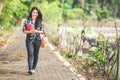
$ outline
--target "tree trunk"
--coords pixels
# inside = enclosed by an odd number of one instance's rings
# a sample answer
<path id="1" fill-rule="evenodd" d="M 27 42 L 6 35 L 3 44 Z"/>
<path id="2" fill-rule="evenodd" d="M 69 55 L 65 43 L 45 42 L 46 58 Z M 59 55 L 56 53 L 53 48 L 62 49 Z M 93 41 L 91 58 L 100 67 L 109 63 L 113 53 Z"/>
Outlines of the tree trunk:
<path id="1" fill-rule="evenodd" d="M 8 1 L 6 0 L 0 0 L 0 15 L 2 10 L 2 9 L 6 2 L 9 2 L 9 0 Z"/>
<path id="2" fill-rule="evenodd" d="M 106 4 L 107 1 L 106 0 L 102 0 L 101 4 L 101 8 L 103 8 Z"/>
<path id="3" fill-rule="evenodd" d="M 85 2 L 85 0 L 82 0 L 81 3 L 81 7 L 84 8 Z"/>

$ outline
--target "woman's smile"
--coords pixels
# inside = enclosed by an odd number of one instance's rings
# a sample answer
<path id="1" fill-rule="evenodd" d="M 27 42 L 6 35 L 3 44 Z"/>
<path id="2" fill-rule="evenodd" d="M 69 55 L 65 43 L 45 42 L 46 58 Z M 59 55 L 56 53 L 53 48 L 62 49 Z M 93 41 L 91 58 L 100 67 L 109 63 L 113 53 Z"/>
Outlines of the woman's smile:
<path id="1" fill-rule="evenodd" d="M 33 10 L 32 13 L 32 19 L 35 20 L 36 19 L 38 15 L 38 11 L 37 10 Z"/>

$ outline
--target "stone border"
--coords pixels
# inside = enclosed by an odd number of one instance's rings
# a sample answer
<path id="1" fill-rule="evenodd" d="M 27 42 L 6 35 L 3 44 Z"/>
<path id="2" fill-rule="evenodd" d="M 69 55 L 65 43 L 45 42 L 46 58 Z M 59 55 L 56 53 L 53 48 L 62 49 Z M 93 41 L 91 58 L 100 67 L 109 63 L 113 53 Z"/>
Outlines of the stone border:
<path id="1" fill-rule="evenodd" d="M 68 67 L 71 72 L 76 76 L 77 80 L 87 80 L 85 77 L 80 74 L 78 74 L 76 69 L 72 67 L 72 65 L 61 56 L 59 51 L 55 51 L 56 50 L 55 49 L 51 43 L 50 44 L 49 42 L 48 47 L 53 51 L 55 52 L 52 52 L 57 56 L 59 60 L 63 62 L 63 66 Z"/>

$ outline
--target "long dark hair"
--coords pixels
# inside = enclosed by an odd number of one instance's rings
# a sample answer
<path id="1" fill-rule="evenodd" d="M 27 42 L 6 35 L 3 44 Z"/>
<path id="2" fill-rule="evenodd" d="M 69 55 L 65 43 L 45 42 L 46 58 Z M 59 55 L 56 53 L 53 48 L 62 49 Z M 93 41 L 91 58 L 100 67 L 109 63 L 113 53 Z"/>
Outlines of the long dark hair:
<path id="1" fill-rule="evenodd" d="M 39 22 L 42 23 L 42 14 L 40 10 L 36 7 L 33 7 L 30 12 L 28 18 L 28 20 L 32 18 L 32 12 L 33 10 L 37 10 L 38 11 L 38 15 L 35 22 L 35 26 L 37 26 Z"/>

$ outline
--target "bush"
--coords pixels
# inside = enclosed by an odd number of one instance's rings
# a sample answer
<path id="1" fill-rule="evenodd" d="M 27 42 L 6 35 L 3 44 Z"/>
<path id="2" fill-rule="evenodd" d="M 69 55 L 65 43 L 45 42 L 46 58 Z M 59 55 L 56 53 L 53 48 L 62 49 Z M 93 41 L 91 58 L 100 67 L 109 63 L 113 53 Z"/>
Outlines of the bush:
<path id="1" fill-rule="evenodd" d="M 52 43 L 57 46 L 59 43 L 59 35 L 54 33 L 54 32 L 51 33 Z"/>
<path id="2" fill-rule="evenodd" d="M 11 28 L 11 25 L 15 24 L 17 21 L 17 19 L 23 18 L 25 14 L 27 14 L 28 9 L 21 1 L 17 0 L 18 1 L 14 0 L 9 1 L 4 7 L 3 7 L 0 20 L 1 20 L 0 24 L 4 27 L 2 28 L 5 29 L 5 30 Z"/>
<path id="3" fill-rule="evenodd" d="M 102 8 L 98 8 L 96 11 L 96 15 L 97 13 L 98 20 L 103 20 L 101 19 L 108 18 L 109 17 L 109 13 L 110 13 L 108 9 L 106 8 L 108 7 L 104 7 Z"/>
<path id="4" fill-rule="evenodd" d="M 51 3 L 46 2 L 48 1 L 43 1 L 38 7 L 40 8 L 42 13 L 45 20 L 52 24 L 53 24 L 53 25 L 58 23 L 61 16 L 60 17 L 61 11 L 60 13 L 61 10 L 59 6 L 60 2 L 59 1 L 55 1 Z"/>
<path id="5" fill-rule="evenodd" d="M 64 15 L 66 15 L 66 18 L 69 19 L 80 19 L 81 16 L 83 16 L 84 12 L 82 9 L 78 8 L 74 8 L 72 9 L 68 9 L 64 10 Z"/>

